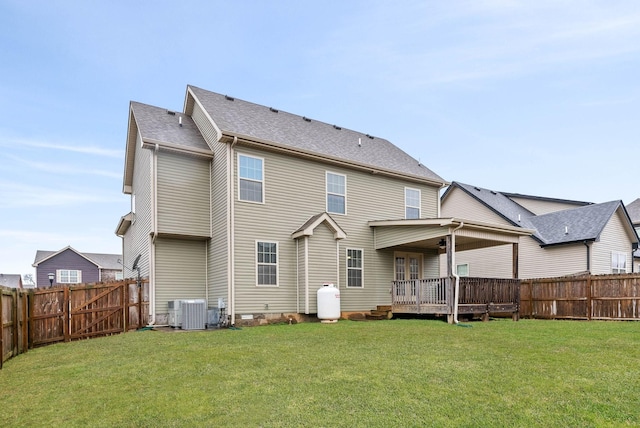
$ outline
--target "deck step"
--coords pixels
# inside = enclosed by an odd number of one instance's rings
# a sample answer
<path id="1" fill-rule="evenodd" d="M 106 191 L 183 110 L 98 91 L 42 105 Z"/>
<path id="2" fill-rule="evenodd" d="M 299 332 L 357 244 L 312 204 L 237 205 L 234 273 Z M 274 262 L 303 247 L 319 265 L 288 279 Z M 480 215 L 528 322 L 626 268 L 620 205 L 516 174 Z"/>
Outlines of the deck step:
<path id="1" fill-rule="evenodd" d="M 383 309 L 382 310 L 380 305 L 377 310 L 371 310 L 369 315 L 368 313 L 365 318 L 372 320 L 379 320 L 390 319 L 393 317 L 393 313 L 391 312 L 390 308 L 387 310 Z"/>
<path id="2" fill-rule="evenodd" d="M 392 306 L 390 305 L 378 305 L 377 308 L 378 311 L 386 311 L 391 312 L 392 310 Z"/>
<path id="3" fill-rule="evenodd" d="M 383 320 L 387 319 L 387 317 L 386 315 L 382 315 L 366 314 L 365 316 L 367 320 Z"/>

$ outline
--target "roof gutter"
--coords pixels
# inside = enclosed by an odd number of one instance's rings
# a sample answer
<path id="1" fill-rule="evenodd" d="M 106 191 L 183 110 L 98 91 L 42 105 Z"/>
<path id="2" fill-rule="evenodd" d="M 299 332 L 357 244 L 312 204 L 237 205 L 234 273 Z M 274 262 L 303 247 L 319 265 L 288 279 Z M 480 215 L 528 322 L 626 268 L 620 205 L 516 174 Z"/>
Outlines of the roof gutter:
<path id="1" fill-rule="evenodd" d="M 432 185 L 441 188 L 451 184 L 444 180 L 438 180 L 411 174 L 404 174 L 394 171 L 369 165 L 352 162 L 336 157 L 327 155 L 323 155 L 308 151 L 296 149 L 278 144 L 274 142 L 244 135 L 227 132 L 224 132 L 221 141 L 226 137 L 230 140 L 236 139 L 236 142 L 252 146 L 259 146 L 260 148 L 305 158 L 323 162 L 331 163 L 360 170 L 374 174 L 378 174 L 396 178 L 400 178 L 414 182 Z"/>

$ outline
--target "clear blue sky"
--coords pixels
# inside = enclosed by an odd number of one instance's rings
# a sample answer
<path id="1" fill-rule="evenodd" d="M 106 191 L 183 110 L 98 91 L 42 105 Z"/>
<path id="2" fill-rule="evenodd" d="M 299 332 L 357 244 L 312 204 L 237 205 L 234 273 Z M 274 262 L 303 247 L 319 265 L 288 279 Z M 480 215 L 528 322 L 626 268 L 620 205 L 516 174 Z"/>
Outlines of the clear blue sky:
<path id="1" fill-rule="evenodd" d="M 640 196 L 637 174 L 640 121 L 640 2 L 635 0 L 527 1 L 488 0 L 452 1 L 124 1 L 66 1 L 0 0 L 0 273 L 29 274 L 36 250 L 58 250 L 68 245 L 85 252 L 120 253 L 121 243 L 114 233 L 119 218 L 129 211 L 129 199 L 121 192 L 124 148 L 130 99 L 180 111 L 188 84 L 389 139 L 446 179 L 502 191 L 597 202 L 621 199 L 626 205 Z"/>

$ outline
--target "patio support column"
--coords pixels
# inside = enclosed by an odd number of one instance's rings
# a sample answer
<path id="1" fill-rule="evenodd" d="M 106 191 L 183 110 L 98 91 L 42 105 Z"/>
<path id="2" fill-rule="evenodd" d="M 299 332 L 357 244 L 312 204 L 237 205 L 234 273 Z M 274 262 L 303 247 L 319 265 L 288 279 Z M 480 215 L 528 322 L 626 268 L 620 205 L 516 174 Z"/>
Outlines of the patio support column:
<path id="1" fill-rule="evenodd" d="M 449 324 L 454 324 L 454 292 L 453 269 L 456 269 L 453 265 L 453 253 L 455 250 L 452 246 L 452 235 L 446 235 L 446 248 L 447 270 L 447 283 L 445 295 L 446 295 L 447 313 L 447 320 Z"/>
<path id="2" fill-rule="evenodd" d="M 520 278 L 519 277 L 518 264 L 519 250 L 519 244 L 517 243 L 513 243 L 512 246 L 512 274 L 514 279 Z"/>
<path id="3" fill-rule="evenodd" d="M 446 239 L 446 249 L 447 271 L 447 277 L 450 278 L 453 276 L 453 271 L 454 267 L 452 266 L 453 260 L 452 238 L 452 236 L 447 234 Z"/>

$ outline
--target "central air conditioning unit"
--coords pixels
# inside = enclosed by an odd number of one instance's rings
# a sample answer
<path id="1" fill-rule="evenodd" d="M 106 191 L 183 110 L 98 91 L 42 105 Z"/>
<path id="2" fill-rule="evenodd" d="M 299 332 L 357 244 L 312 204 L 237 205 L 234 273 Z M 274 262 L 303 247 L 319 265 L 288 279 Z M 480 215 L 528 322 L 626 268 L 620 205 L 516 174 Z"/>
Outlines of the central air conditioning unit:
<path id="1" fill-rule="evenodd" d="M 168 326 L 175 328 L 181 328 L 184 330 L 200 330 L 205 329 L 207 320 L 207 310 L 206 301 L 203 299 L 182 299 L 176 300 L 168 301 Z"/>
<path id="2" fill-rule="evenodd" d="M 182 329 L 187 330 L 201 330 L 205 329 L 207 320 L 207 307 L 205 299 L 194 299 L 192 300 L 182 300 Z"/>
<path id="3" fill-rule="evenodd" d="M 173 300 L 168 302 L 168 325 L 175 328 L 177 327 L 181 327 L 182 321 L 182 300 Z"/>

